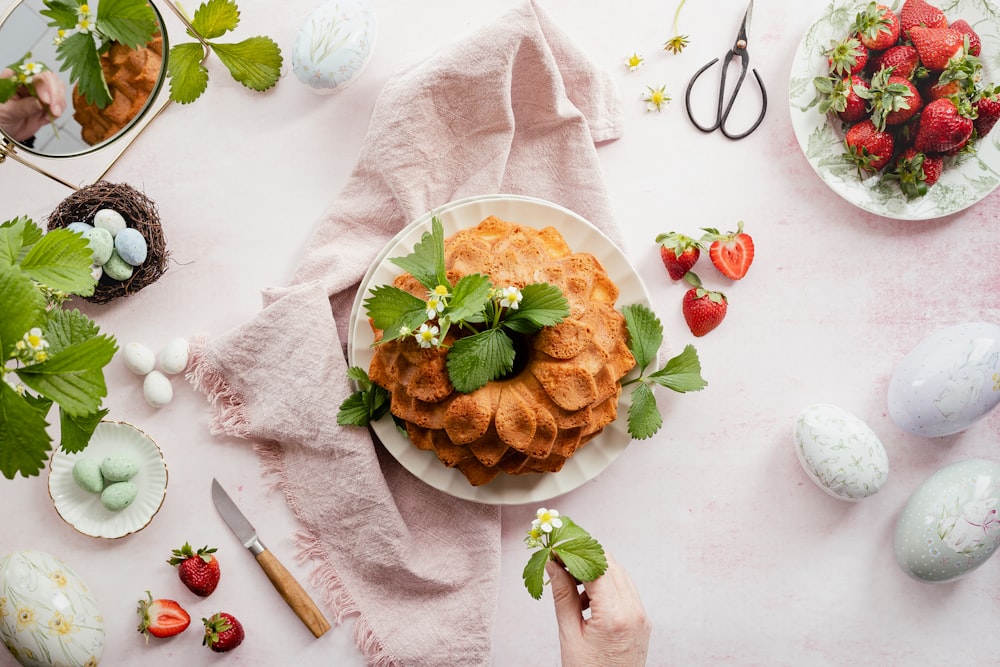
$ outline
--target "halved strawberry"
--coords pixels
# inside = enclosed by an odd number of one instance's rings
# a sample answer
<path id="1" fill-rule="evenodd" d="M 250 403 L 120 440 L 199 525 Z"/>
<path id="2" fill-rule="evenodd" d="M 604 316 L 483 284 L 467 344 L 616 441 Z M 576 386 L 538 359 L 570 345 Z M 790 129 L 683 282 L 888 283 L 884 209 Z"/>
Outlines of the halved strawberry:
<path id="1" fill-rule="evenodd" d="M 859 172 L 875 173 L 887 165 L 892 157 L 894 149 L 894 138 L 892 133 L 879 130 L 869 118 L 850 127 L 845 136 L 846 157 L 856 165 Z"/>
<path id="2" fill-rule="evenodd" d="M 896 44 L 900 34 L 900 23 L 899 18 L 889 7 L 872 1 L 864 11 L 857 13 L 854 27 L 862 44 L 874 51 L 882 51 Z"/>
<path id="3" fill-rule="evenodd" d="M 694 265 L 700 256 L 701 246 L 699 242 L 685 235 L 672 232 L 657 235 L 656 241 L 660 246 L 661 259 L 665 266 L 671 279 L 680 280 Z"/>
<path id="4" fill-rule="evenodd" d="M 144 635 L 147 643 L 150 635 L 159 638 L 164 638 L 174 636 L 186 630 L 190 624 L 190 616 L 176 601 L 165 599 L 153 599 L 151 593 L 147 591 L 147 599 L 138 601 L 137 613 L 141 619 L 137 631 Z"/>
<path id="5" fill-rule="evenodd" d="M 752 238 L 743 231 L 744 222 L 740 220 L 736 231 L 723 234 L 713 228 L 702 228 L 706 233 L 701 240 L 702 245 L 710 244 L 708 250 L 711 261 L 720 272 L 727 277 L 734 280 L 742 279 L 746 274 L 754 258 L 755 250 Z"/>
<path id="6" fill-rule="evenodd" d="M 900 11 L 900 25 L 903 35 L 908 36 L 911 28 L 921 25 L 932 28 L 945 28 L 949 26 L 946 16 L 942 10 L 930 4 L 924 0 L 905 0 Z"/>
<path id="7" fill-rule="evenodd" d="M 708 290 L 703 287 L 700 280 L 696 274 L 690 272 L 684 277 L 693 287 L 685 293 L 682 303 L 682 312 L 689 329 L 694 336 L 700 337 L 705 335 L 719 326 L 725 317 L 728 306 L 727 298 L 722 292 Z"/>
<path id="8" fill-rule="evenodd" d="M 930 28 L 918 25 L 910 28 L 910 36 L 914 46 L 916 48 L 923 66 L 932 71 L 943 71 L 948 65 L 948 61 L 963 54 L 965 37 L 961 32 L 948 28 Z"/>

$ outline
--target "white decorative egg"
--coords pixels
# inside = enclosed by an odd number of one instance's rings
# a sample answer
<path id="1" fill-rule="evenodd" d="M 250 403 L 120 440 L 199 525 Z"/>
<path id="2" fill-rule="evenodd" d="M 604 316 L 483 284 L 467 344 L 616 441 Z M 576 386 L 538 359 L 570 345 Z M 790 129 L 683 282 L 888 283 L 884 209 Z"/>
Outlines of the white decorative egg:
<path id="1" fill-rule="evenodd" d="M 970 322 L 953 325 L 936 331 L 923 340 L 899 362 L 890 381 L 887 398 L 890 417 L 903 430 L 922 436 L 933 437 L 948 435 L 964 430 L 995 408 L 1000 402 L 1000 326 L 983 322 Z"/>
<path id="2" fill-rule="evenodd" d="M 135 342 L 130 342 L 123 347 L 122 352 L 124 363 L 127 369 L 133 373 L 139 375 L 145 375 L 154 369 L 156 358 L 152 350 L 143 344 Z"/>
<path id="3" fill-rule="evenodd" d="M 174 374 L 182 372 L 187 366 L 189 359 L 189 346 L 187 341 L 183 338 L 175 338 L 168 342 L 161 351 L 159 355 L 159 361 L 161 369 L 168 374 Z"/>
<path id="4" fill-rule="evenodd" d="M 1000 464 L 988 460 L 970 459 L 946 466 L 929 477 L 911 496 L 896 523 L 894 546 L 896 559 L 903 571 L 918 580 L 930 582 L 946 582 L 975 570 L 995 553 L 1000 542 L 1000 518 L 997 513 L 1000 502 Z"/>
<path id="5" fill-rule="evenodd" d="M 113 209 L 101 209 L 95 213 L 93 221 L 95 227 L 106 229 L 112 237 L 116 237 L 118 233 L 126 228 L 127 224 L 123 216 Z"/>
<path id="6" fill-rule="evenodd" d="M 373 5 L 367 0 L 327 0 L 307 16 L 297 35 L 292 54 L 292 67 L 297 77 L 316 92 L 327 94 L 338 91 L 353 82 L 361 73 L 371 58 L 377 34 L 377 23 Z"/>
<path id="7" fill-rule="evenodd" d="M 882 443 L 866 423 L 854 415 L 836 406 L 827 404 L 815 404 L 804 409 L 797 418 L 794 431 L 796 450 L 800 463 L 812 481 L 829 494 L 841 500 L 857 501 L 876 493 L 886 481 L 889 468 L 888 458 Z"/>
<path id="8" fill-rule="evenodd" d="M 173 390 L 170 380 L 164 374 L 156 370 L 152 370 L 145 378 L 143 385 L 143 393 L 146 401 L 151 407 L 160 408 L 170 403 L 173 397 Z"/>
<path id="9" fill-rule="evenodd" d="M 104 620 L 95 599 L 82 579 L 62 561 L 44 551 L 15 551 L 0 559 L 0 638 L 17 661 L 25 667 L 90 667 L 98 664 L 103 654 L 105 637 Z"/>

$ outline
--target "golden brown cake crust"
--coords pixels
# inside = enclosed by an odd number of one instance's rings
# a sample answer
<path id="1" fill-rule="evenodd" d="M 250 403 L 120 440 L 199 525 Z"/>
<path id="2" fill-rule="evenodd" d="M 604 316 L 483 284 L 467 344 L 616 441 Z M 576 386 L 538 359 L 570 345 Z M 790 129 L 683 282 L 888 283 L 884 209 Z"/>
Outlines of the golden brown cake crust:
<path id="1" fill-rule="evenodd" d="M 455 391 L 447 376 L 445 349 L 423 348 L 411 337 L 377 344 L 369 371 L 372 381 L 391 392 L 391 413 L 404 422 L 414 447 L 434 452 L 444 465 L 459 469 L 473 486 L 488 483 L 501 472 L 512 475 L 559 471 L 567 459 L 616 417 L 622 379 L 636 364 L 627 346 L 625 320 L 614 307 L 620 292 L 594 255 L 573 252 L 555 228 L 538 229 L 490 216 L 476 226 L 459 231 L 445 240 L 446 267 L 451 281 L 472 273 L 486 273 L 497 288 L 547 282 L 559 287 L 569 302 L 570 315 L 560 324 L 542 329 L 527 340 L 524 365 L 515 375 L 492 382 L 466 395 Z M 426 288 L 408 274 L 401 274 L 393 284 L 421 298 L 426 298 Z M 454 327 L 445 342 L 454 341 Z"/>

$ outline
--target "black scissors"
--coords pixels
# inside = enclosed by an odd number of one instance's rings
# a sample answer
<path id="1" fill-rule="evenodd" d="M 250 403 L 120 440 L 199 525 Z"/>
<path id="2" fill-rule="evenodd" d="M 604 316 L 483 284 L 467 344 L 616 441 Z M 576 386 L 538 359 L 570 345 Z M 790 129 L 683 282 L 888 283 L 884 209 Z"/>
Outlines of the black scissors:
<path id="1" fill-rule="evenodd" d="M 726 138 L 735 140 L 744 138 L 754 131 L 763 120 L 767 107 L 767 95 L 765 87 L 756 69 L 751 70 L 761 90 L 762 104 L 760 114 L 752 126 L 747 130 L 739 134 L 731 134 L 726 127 L 726 123 L 747 72 L 749 61 L 747 49 L 747 33 L 753 11 L 753 1 L 751 0 L 744 17 L 734 47 L 725 55 L 722 67 L 717 112 L 715 123 L 708 127 L 700 125 L 695 119 L 691 111 L 690 98 L 692 88 L 698 78 L 707 70 L 720 60 L 717 58 L 712 60 L 694 74 L 686 88 L 685 101 L 688 115 L 695 127 L 706 133 L 719 129 Z M 725 101 L 727 71 L 731 60 L 738 57 L 742 60 L 741 73 L 729 99 Z"/>

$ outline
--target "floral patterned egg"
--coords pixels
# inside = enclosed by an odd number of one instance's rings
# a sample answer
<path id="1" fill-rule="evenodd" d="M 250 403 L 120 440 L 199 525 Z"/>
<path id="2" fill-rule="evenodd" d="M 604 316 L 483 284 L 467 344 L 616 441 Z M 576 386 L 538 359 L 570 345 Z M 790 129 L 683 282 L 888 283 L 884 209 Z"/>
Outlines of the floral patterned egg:
<path id="1" fill-rule="evenodd" d="M 930 437 L 944 436 L 964 430 L 983 417 L 1000 403 L 1000 325 L 982 322 L 967 322 L 946 327 L 934 332 L 923 340 L 899 362 L 890 381 L 887 400 L 890 418 L 903 430 L 919 435 Z"/>
<path id="2" fill-rule="evenodd" d="M 370 0 L 326 0 L 306 18 L 297 36 L 292 54 L 292 68 L 297 77 L 318 93 L 329 94 L 345 88 L 359 76 L 371 58 L 377 34 L 377 22 L 375 12 Z"/>
<path id="3" fill-rule="evenodd" d="M 858 501 L 876 493 L 887 479 L 889 466 L 887 454 L 880 440 L 866 423 L 854 415 L 836 406 L 827 404 L 815 404 L 804 409 L 797 418 L 794 434 L 798 458 L 806 473 L 821 489 L 841 500 Z"/>
<path id="4" fill-rule="evenodd" d="M 896 523 L 894 543 L 895 556 L 901 568 L 914 579 L 930 582 L 946 582 L 973 571 L 984 563 L 995 553 L 1000 542 L 1000 464 L 986 460 L 970 459 L 946 466 L 932 475 L 913 493 Z"/>
<path id="5" fill-rule="evenodd" d="M 25 667 L 97 667 L 103 654 L 105 633 L 103 619 L 96 602 L 83 580 L 63 562 L 48 553 L 30 550 L 13 552 L 0 559 L 0 638 L 16 660 Z"/>

